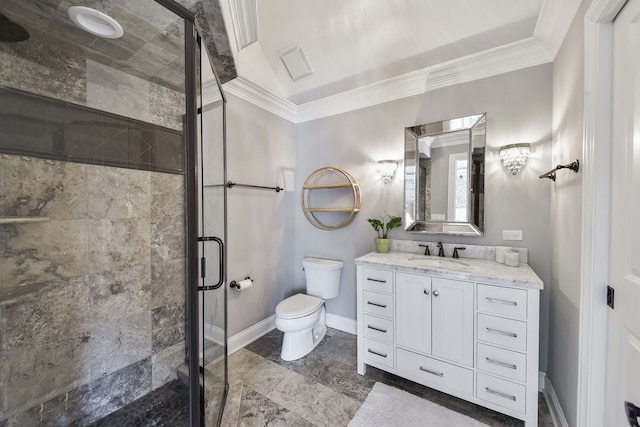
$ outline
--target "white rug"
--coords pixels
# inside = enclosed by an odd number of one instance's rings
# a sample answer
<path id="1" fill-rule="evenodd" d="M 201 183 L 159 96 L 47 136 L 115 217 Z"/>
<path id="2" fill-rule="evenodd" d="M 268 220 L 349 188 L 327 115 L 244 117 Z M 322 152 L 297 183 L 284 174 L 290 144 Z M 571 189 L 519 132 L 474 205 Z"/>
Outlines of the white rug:
<path id="1" fill-rule="evenodd" d="M 406 392 L 382 383 L 376 383 L 368 395 L 365 401 L 350 422 L 348 427 L 369 427 L 374 426 L 383 427 L 399 426 L 406 427 L 410 426 L 431 427 L 457 427 L 487 426 L 478 421 Z"/>

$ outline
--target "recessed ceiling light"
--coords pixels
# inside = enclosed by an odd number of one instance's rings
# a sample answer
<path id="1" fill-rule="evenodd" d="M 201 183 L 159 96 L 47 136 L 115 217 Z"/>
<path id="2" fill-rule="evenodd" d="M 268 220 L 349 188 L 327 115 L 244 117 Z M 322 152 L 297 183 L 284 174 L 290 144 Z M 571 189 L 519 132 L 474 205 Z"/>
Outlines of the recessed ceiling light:
<path id="1" fill-rule="evenodd" d="M 68 15 L 73 22 L 81 28 L 88 32 L 100 37 L 113 39 L 121 37 L 123 34 L 123 30 L 120 24 L 115 20 L 104 13 L 88 7 L 80 6 L 73 6 L 68 9 Z"/>

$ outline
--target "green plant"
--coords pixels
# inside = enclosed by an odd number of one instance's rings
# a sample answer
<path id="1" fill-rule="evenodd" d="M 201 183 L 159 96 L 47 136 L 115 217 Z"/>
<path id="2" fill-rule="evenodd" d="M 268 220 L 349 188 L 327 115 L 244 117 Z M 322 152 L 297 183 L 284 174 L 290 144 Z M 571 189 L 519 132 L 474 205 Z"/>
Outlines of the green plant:
<path id="1" fill-rule="evenodd" d="M 367 220 L 378 234 L 378 238 L 384 239 L 388 238 L 390 231 L 395 228 L 400 226 L 402 222 L 402 218 L 398 216 L 386 214 L 380 219 L 374 219 L 370 218 Z M 389 221 L 385 222 L 385 218 L 389 217 Z"/>

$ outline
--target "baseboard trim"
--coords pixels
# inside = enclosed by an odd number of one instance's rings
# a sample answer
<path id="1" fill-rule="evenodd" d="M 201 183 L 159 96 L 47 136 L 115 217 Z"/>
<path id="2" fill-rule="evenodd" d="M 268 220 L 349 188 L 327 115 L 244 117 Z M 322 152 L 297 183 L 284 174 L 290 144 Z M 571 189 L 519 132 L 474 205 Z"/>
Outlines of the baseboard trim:
<path id="1" fill-rule="evenodd" d="M 246 329 L 234 335 L 228 339 L 228 353 L 229 355 L 237 351 L 271 331 L 275 328 L 275 314 L 253 325 Z"/>
<path id="2" fill-rule="evenodd" d="M 211 341 L 217 344 L 222 345 L 224 340 L 224 329 L 209 323 L 204 323 L 204 336 L 206 340 Z"/>
<path id="3" fill-rule="evenodd" d="M 543 394 L 547 403 L 553 423 L 555 427 L 570 427 L 565 417 L 561 406 L 554 389 L 550 380 L 545 373 L 540 372 L 541 382 L 538 384 L 544 384 L 543 390 Z"/>
<path id="4" fill-rule="evenodd" d="M 328 327 L 342 331 L 348 333 L 355 335 L 357 334 L 357 324 L 356 320 L 351 319 L 327 313 L 326 316 L 326 323 Z"/>
<path id="5" fill-rule="evenodd" d="M 275 314 L 234 335 L 228 339 L 228 354 L 232 354 L 276 328 L 275 327 Z M 341 331 L 355 335 L 357 332 L 357 324 L 355 320 L 327 313 L 326 318 L 327 326 Z M 205 337 L 215 342 L 220 342 L 223 335 L 223 329 L 207 324 L 205 326 Z"/>

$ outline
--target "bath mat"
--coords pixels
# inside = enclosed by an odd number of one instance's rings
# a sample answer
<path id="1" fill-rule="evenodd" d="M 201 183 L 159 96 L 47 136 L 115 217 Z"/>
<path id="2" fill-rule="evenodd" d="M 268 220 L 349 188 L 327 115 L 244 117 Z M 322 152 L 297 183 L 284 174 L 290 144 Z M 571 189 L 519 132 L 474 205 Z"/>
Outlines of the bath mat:
<path id="1" fill-rule="evenodd" d="M 402 426 L 407 427 L 411 426 L 432 427 L 453 427 L 460 426 L 466 427 L 487 426 L 487 425 L 461 414 L 401 390 L 377 382 L 372 389 L 364 402 L 349 424 L 349 427 L 369 427 L 373 426 L 382 427 Z"/>

